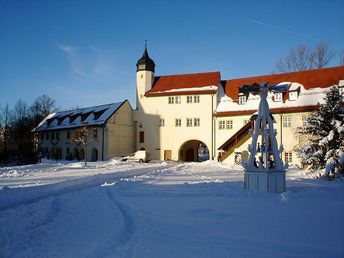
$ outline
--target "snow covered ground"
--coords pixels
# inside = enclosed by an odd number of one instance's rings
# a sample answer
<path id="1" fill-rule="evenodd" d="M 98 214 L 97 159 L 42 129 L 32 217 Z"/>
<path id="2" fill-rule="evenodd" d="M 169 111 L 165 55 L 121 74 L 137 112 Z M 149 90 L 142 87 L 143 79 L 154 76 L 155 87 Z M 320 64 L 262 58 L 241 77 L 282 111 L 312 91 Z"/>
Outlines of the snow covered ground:
<path id="1" fill-rule="evenodd" d="M 289 169 L 287 173 L 287 192 L 280 194 L 257 193 L 243 189 L 243 172 L 241 168 L 223 165 L 216 162 L 191 163 L 153 162 L 146 164 L 122 162 L 115 159 L 107 162 L 95 162 L 85 166 L 80 162 L 47 163 L 18 167 L 0 168 L 0 257 L 344 257 L 344 247 L 342 239 L 344 228 L 344 182 L 337 180 L 311 179 L 315 176 L 294 168 Z"/>

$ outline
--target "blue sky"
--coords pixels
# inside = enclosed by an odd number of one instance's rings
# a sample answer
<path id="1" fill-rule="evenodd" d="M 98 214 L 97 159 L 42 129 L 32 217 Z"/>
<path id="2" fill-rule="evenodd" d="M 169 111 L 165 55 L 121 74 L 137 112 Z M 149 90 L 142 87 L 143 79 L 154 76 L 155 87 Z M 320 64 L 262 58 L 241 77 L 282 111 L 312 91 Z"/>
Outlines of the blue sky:
<path id="1" fill-rule="evenodd" d="M 223 79 L 253 76 L 272 73 L 278 59 L 287 55 L 290 49 L 302 44 L 313 47 L 320 41 L 325 42 L 337 51 L 344 51 L 344 1 L 329 0 L 325 1 L 279 1 L 215 1 L 84 1 L 72 0 L 40 1 L 30 0 L 14 1 L 0 0 L 0 105 L 4 106 L 7 102 L 11 107 L 20 98 L 30 104 L 38 96 L 45 94 L 56 100 L 57 105 L 64 109 L 109 103 L 129 99 L 133 107 L 135 98 L 136 62 L 143 54 L 144 40 L 148 40 L 149 54 L 156 64 L 156 75 L 219 71 Z M 339 65 L 339 60 L 335 59 L 330 66 Z"/>

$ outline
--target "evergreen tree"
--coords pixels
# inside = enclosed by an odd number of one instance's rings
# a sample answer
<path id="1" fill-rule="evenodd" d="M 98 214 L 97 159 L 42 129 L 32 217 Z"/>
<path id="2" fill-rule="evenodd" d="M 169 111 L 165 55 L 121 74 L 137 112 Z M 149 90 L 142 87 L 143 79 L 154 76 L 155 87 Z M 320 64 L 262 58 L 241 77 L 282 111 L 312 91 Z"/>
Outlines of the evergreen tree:
<path id="1" fill-rule="evenodd" d="M 344 99 L 342 94 L 340 94 L 338 87 L 334 86 L 330 90 L 326 95 L 324 104 L 319 104 L 319 109 L 311 113 L 310 117 L 307 120 L 307 125 L 299 129 L 299 134 L 307 137 L 308 143 L 304 144 L 298 151 L 299 156 L 304 164 L 309 164 L 311 169 L 325 169 L 326 175 L 333 176 L 335 172 L 343 173 L 344 163 L 344 110 L 343 105 Z"/>

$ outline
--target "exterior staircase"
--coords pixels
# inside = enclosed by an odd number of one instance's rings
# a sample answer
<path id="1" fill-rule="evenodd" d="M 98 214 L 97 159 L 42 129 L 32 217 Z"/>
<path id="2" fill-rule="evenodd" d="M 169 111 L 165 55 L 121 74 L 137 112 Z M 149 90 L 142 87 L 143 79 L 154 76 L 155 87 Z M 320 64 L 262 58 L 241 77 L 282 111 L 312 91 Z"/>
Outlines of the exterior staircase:
<path id="1" fill-rule="evenodd" d="M 251 120 L 246 124 L 239 130 L 230 138 L 223 144 L 217 150 L 222 151 L 222 155 L 219 157 L 219 161 L 221 161 L 221 162 L 234 152 L 234 150 L 240 146 L 250 138 L 249 132 L 252 127 L 253 129 L 254 120 Z"/>

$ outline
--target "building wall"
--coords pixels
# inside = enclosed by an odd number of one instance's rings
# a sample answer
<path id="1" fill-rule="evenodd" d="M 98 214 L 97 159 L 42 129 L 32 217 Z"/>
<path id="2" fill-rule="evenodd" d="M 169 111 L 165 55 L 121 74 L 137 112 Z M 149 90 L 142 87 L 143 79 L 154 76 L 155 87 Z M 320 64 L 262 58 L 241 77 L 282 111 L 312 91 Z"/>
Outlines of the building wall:
<path id="1" fill-rule="evenodd" d="M 108 120 L 104 129 L 105 141 L 104 155 L 105 159 L 109 159 L 115 156 L 126 156 L 134 151 L 134 134 L 133 113 L 132 108 L 129 103 L 130 102 L 125 102 Z"/>
<path id="2" fill-rule="evenodd" d="M 277 131 L 277 142 L 279 147 L 282 142 L 284 148 L 284 152 L 282 154 L 282 159 L 285 163 L 285 153 L 292 153 L 292 160 L 291 164 L 301 166 L 301 160 L 297 156 L 297 149 L 300 144 L 302 145 L 304 142 L 297 133 L 297 128 L 303 126 L 304 118 L 309 116 L 310 112 L 297 112 L 299 113 L 294 113 L 272 114 L 275 120 L 274 127 Z M 217 129 L 216 134 L 216 144 L 217 148 L 220 146 L 240 129 L 244 125 L 244 121 L 249 119 L 251 117 L 248 115 L 241 116 L 221 117 L 216 118 Z M 219 129 L 219 122 L 220 120 L 224 121 L 229 120 L 233 121 L 233 129 Z M 246 142 L 237 148 L 237 152 L 247 151 L 248 146 L 251 142 L 251 137 Z M 233 153 L 228 157 L 223 162 L 227 164 L 234 164 L 235 158 L 235 153 Z M 284 118 L 290 118 L 290 127 L 284 125 Z"/>
<path id="3" fill-rule="evenodd" d="M 176 103 L 175 96 L 146 97 L 142 94 L 139 95 L 139 109 L 134 112 L 134 119 L 136 122 L 136 149 L 147 149 L 151 154 L 153 159 L 159 159 L 164 160 L 165 156 L 165 151 L 170 152 L 172 160 L 179 160 L 179 152 L 184 143 L 192 140 L 196 140 L 204 143 L 208 148 L 211 157 L 215 151 L 215 144 L 212 139 L 212 115 L 215 109 L 217 103 L 217 99 L 216 95 L 179 95 L 181 103 Z M 186 124 L 187 118 L 192 119 L 192 126 L 187 128 Z M 199 119 L 200 123 L 199 127 L 194 125 L 194 119 Z M 192 96 L 192 103 L 187 103 L 187 96 Z M 194 96 L 199 96 L 199 103 L 194 103 Z M 174 97 L 174 103 L 169 105 L 169 97 Z M 181 119 L 181 126 L 176 126 L 176 119 Z M 140 132 L 142 137 L 142 131 L 144 135 L 144 142 L 140 142 Z M 164 119 L 164 126 L 160 126 L 160 119 Z"/>
<path id="4" fill-rule="evenodd" d="M 132 109 L 129 102 L 125 102 L 108 120 L 105 126 L 98 126 L 94 127 L 97 131 L 96 136 L 91 143 L 87 144 L 87 159 L 90 161 L 95 160 L 106 160 L 114 157 L 115 156 L 122 156 L 130 154 L 134 149 L 134 133 Z M 83 159 L 83 146 L 72 143 L 71 140 L 75 129 L 71 129 L 67 130 L 56 130 L 39 133 L 39 142 L 38 146 L 43 155 L 51 159 Z M 41 135 L 43 135 L 43 139 L 41 139 Z M 52 139 L 52 135 L 54 135 L 54 139 Z M 68 131 L 70 137 L 68 138 Z"/>

